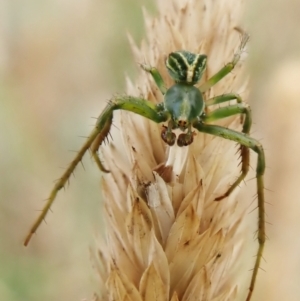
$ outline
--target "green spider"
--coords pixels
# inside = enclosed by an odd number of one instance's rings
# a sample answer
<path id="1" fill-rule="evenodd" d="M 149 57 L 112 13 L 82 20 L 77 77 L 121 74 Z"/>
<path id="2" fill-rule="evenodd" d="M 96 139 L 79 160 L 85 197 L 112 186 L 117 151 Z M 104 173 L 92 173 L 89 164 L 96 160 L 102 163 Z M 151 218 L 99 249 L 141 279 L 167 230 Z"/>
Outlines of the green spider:
<path id="1" fill-rule="evenodd" d="M 230 93 L 214 97 L 204 101 L 202 94 L 231 72 L 239 60 L 242 52 L 250 36 L 244 33 L 241 39 L 240 47 L 233 57 L 232 61 L 228 63 L 198 88 L 194 86 L 199 82 L 206 67 L 207 55 L 194 54 L 187 51 L 178 51 L 170 53 L 166 60 L 166 67 L 175 84 L 167 90 L 158 69 L 145 65 L 140 65 L 144 70 L 150 73 L 158 88 L 164 96 L 164 102 L 156 104 L 138 97 L 126 96 L 113 98 L 108 104 L 98 119 L 94 129 L 67 169 L 51 191 L 49 198 L 39 217 L 31 228 L 25 240 L 24 245 L 28 244 L 31 238 L 47 214 L 59 190 L 63 188 L 78 164 L 82 159 L 85 153 L 90 150 L 95 161 L 102 172 L 110 172 L 102 165 L 97 152 L 102 143 L 109 133 L 112 123 L 114 110 L 126 110 L 140 115 L 157 123 L 168 122 L 167 126 L 162 127 L 161 137 L 170 147 L 177 141 L 178 146 L 186 146 L 192 143 L 194 134 L 192 128 L 196 129 L 200 132 L 209 134 L 231 140 L 240 144 L 241 162 L 241 174 L 225 193 L 214 200 L 219 201 L 229 196 L 232 192 L 245 178 L 249 169 L 249 148 L 258 154 L 256 173 L 258 202 L 258 249 L 246 301 L 250 300 L 253 292 L 265 242 L 265 224 L 264 191 L 263 177 L 265 168 L 265 160 L 263 147 L 259 142 L 249 136 L 252 121 L 250 107 L 242 101 L 239 95 Z M 242 132 L 235 131 L 221 126 L 208 124 L 207 123 L 238 114 L 244 114 Z M 236 104 L 227 105 L 206 113 L 205 108 L 209 106 L 226 102 L 231 100 L 236 100 Z M 173 130 L 178 128 L 183 132 L 177 138 Z"/>

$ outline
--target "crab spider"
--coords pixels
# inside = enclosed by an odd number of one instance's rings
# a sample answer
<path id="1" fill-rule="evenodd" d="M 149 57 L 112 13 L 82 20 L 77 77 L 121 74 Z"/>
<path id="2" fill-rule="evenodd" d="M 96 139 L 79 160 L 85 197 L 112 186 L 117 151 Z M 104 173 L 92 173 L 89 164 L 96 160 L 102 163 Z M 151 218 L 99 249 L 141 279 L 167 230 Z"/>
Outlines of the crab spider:
<path id="1" fill-rule="evenodd" d="M 140 115 L 157 123 L 167 122 L 167 126 L 162 126 L 161 137 L 165 143 L 171 146 L 176 143 L 180 146 L 190 145 L 193 141 L 194 134 L 193 129 L 236 142 L 240 144 L 241 162 L 241 174 L 225 193 L 214 200 L 219 201 L 229 196 L 236 187 L 241 183 L 248 173 L 249 165 L 249 149 L 257 153 L 256 179 L 257 183 L 258 207 L 258 248 L 246 301 L 250 300 L 253 292 L 265 242 L 265 220 L 263 175 L 265 170 L 265 160 L 263 147 L 260 143 L 249 135 L 252 121 L 250 107 L 242 101 L 239 95 L 232 93 L 225 94 L 204 100 L 202 94 L 231 72 L 239 60 L 249 36 L 244 33 L 239 49 L 231 61 L 199 87 L 194 86 L 199 82 L 206 67 L 207 56 L 202 54 L 196 54 L 186 51 L 176 51 L 169 54 L 166 60 L 166 67 L 175 84 L 167 89 L 158 69 L 145 65 L 140 65 L 144 70 L 150 73 L 160 91 L 164 96 L 163 102 L 156 104 L 145 99 L 129 96 L 116 97 L 111 100 L 98 118 L 94 129 L 64 173 L 53 188 L 46 204 L 38 218 L 31 228 L 25 240 L 24 245 L 28 244 L 31 238 L 47 214 L 59 190 L 63 188 L 78 164 L 82 159 L 85 153 L 90 150 L 95 161 L 102 172 L 109 172 L 100 161 L 97 151 L 109 133 L 112 123 L 114 110 L 126 110 Z M 208 123 L 238 114 L 243 114 L 243 126 L 241 132 Z M 205 114 L 205 108 L 212 105 L 228 102 L 236 99 L 236 104 L 229 104 L 216 109 Z M 179 128 L 182 132 L 177 138 L 173 130 Z"/>

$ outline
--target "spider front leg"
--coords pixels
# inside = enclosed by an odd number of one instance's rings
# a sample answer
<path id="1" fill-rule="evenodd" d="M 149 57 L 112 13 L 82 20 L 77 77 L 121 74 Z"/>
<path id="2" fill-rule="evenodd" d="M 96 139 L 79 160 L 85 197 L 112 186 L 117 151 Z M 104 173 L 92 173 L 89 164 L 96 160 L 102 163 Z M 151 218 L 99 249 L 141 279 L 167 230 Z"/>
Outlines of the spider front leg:
<path id="1" fill-rule="evenodd" d="M 220 126 L 203 124 L 199 118 L 193 125 L 198 131 L 220 137 L 237 142 L 247 149 L 251 149 L 258 154 L 256 173 L 257 186 L 258 206 L 258 239 L 259 245 L 256 256 L 255 265 L 252 274 L 249 290 L 246 301 L 250 301 L 253 292 L 260 263 L 262 257 L 265 240 L 266 236 L 265 231 L 265 211 L 264 204 L 265 206 L 264 195 L 264 181 L 263 177 L 265 169 L 265 160 L 264 151 L 262 146 L 259 142 L 245 134 L 229 129 Z"/>
<path id="2" fill-rule="evenodd" d="M 123 97 L 115 98 L 110 101 L 98 119 L 94 129 L 89 136 L 84 144 L 66 170 L 54 186 L 45 205 L 37 219 L 31 228 L 24 242 L 25 247 L 29 242 L 31 238 L 47 215 L 58 193 L 66 184 L 77 166 L 81 161 L 86 152 L 90 149 L 92 153 L 92 155 L 101 171 L 106 172 L 110 172 L 104 168 L 97 154 L 98 149 L 109 133 L 111 127 L 113 116 L 113 111 L 118 110 L 126 110 L 143 116 L 157 123 L 164 122 L 169 118 L 168 113 L 164 111 L 163 105 L 159 104 L 156 105 L 149 101 L 139 98 L 128 96 Z"/>
<path id="3" fill-rule="evenodd" d="M 243 126 L 242 133 L 249 134 L 250 132 L 252 122 L 250 106 L 242 102 L 240 97 L 235 94 L 226 94 L 219 96 L 215 97 L 209 100 L 212 104 L 224 102 L 229 100 L 236 99 L 239 103 L 225 107 L 219 108 L 200 118 L 205 123 L 232 116 L 238 114 L 243 114 L 245 117 L 243 122 Z M 240 175 L 224 194 L 214 200 L 219 201 L 229 196 L 234 190 L 245 178 L 249 170 L 250 157 L 249 148 L 244 146 L 245 145 L 240 144 L 241 168 L 241 173 Z"/>

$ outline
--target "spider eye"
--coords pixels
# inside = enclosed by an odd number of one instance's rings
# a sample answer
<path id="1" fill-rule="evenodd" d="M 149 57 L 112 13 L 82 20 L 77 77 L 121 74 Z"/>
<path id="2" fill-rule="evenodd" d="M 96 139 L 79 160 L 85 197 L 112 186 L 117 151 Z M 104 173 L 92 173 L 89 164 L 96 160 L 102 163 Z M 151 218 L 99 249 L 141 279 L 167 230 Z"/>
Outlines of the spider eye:
<path id="1" fill-rule="evenodd" d="M 172 78 L 173 78 L 175 82 L 191 84 L 194 85 L 200 80 L 203 73 L 206 67 L 206 63 L 207 57 L 206 55 L 194 54 L 190 52 L 186 51 L 179 51 L 170 53 L 166 61 L 166 66 L 169 73 Z"/>

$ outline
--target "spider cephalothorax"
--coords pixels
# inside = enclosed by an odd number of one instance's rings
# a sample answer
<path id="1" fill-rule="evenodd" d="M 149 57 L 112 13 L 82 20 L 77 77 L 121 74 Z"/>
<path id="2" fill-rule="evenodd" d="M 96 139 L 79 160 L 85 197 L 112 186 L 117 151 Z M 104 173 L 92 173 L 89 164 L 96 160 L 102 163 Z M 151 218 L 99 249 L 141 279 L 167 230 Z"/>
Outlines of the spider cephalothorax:
<path id="1" fill-rule="evenodd" d="M 263 178 L 265 167 L 264 152 L 261 143 L 249 136 L 251 125 L 251 111 L 248 105 L 243 103 L 239 95 L 232 93 L 224 94 L 203 100 L 203 93 L 212 87 L 233 70 L 239 59 L 249 38 L 247 34 L 243 33 L 240 45 L 232 60 L 223 67 L 219 71 L 198 87 L 194 86 L 199 81 L 206 67 L 207 55 L 197 54 L 186 51 L 178 51 L 170 53 L 166 61 L 166 67 L 175 84 L 167 89 L 159 72 L 156 68 L 145 65 L 141 65 L 144 70 L 150 73 L 160 91 L 164 96 L 164 102 L 157 104 L 142 98 L 129 96 L 116 97 L 111 100 L 99 117 L 94 129 L 65 172 L 57 182 L 52 190 L 45 206 L 26 238 L 24 243 L 26 246 L 47 214 L 59 190 L 65 186 L 76 167 L 82 159 L 86 151 L 90 150 L 95 161 L 101 171 L 107 172 L 99 158 L 97 151 L 109 133 L 112 123 L 114 110 L 126 110 L 140 115 L 156 123 L 163 123 L 168 122 L 168 126 L 164 125 L 161 134 L 162 139 L 170 146 L 174 145 L 176 136 L 173 130 L 177 128 L 184 132 L 177 137 L 177 145 L 182 146 L 192 144 L 194 135 L 193 128 L 200 132 L 231 140 L 240 144 L 241 168 L 241 174 L 224 194 L 215 198 L 217 202 L 230 195 L 235 188 L 243 181 L 249 171 L 249 148 L 258 154 L 256 173 L 258 204 L 258 239 L 259 245 L 246 301 L 250 300 L 254 287 L 262 256 L 265 239 L 264 185 Z M 243 125 L 241 133 L 221 126 L 209 124 L 210 122 L 238 114 L 242 114 Z M 203 114 L 205 107 L 227 102 L 231 100 L 235 100 L 234 104 L 225 105 Z"/>

